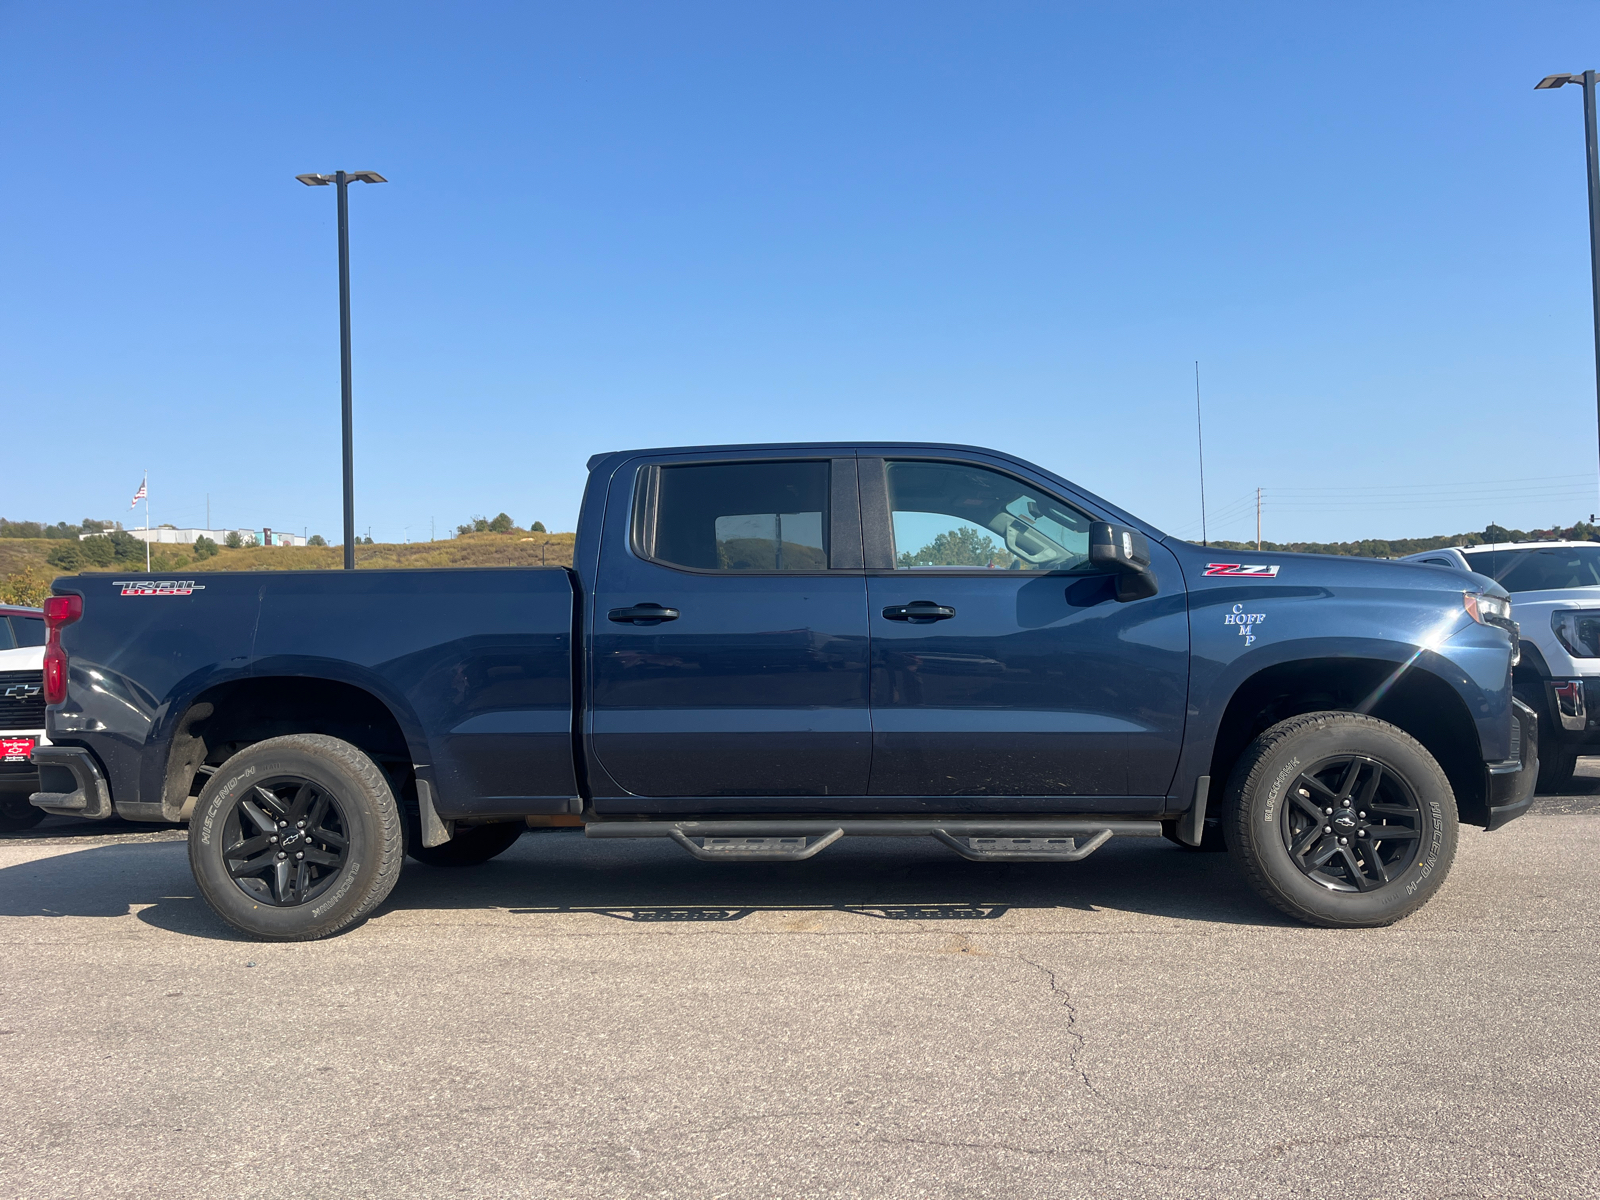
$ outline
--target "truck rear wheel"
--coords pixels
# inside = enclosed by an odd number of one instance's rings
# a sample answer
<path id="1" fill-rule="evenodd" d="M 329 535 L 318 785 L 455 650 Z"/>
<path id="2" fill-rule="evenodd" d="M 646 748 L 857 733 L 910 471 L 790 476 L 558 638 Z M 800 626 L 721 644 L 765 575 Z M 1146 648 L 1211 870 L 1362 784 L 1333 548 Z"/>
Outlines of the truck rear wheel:
<path id="1" fill-rule="evenodd" d="M 387 778 L 369 756 L 347 742 L 326 735 L 298 734 L 258 742 L 232 757 L 211 777 L 196 803 L 189 830 L 189 858 L 200 890 L 214 911 L 237 931 L 266 940 L 309 940 L 333 934 L 369 914 L 393 889 L 403 860 L 400 816 Z"/>
<path id="2" fill-rule="evenodd" d="M 1306 923 L 1329 927 L 1387 926 L 1421 907 L 1439 889 L 1453 860 L 1459 826 L 1453 793 L 1441 767 L 1422 745 L 1398 728 L 1362 714 L 1323 711 L 1291 718 L 1268 729 L 1245 752 L 1230 778 L 1225 826 L 1230 850 L 1239 858 L 1253 887 L 1280 910 Z"/>
<path id="3" fill-rule="evenodd" d="M 526 830 L 525 824 L 520 820 L 514 822 L 499 822 L 461 829 L 448 841 L 432 848 L 421 845 L 420 834 L 414 832 L 407 853 L 418 861 L 431 866 L 453 868 L 476 866 L 488 861 L 509 849 Z"/>

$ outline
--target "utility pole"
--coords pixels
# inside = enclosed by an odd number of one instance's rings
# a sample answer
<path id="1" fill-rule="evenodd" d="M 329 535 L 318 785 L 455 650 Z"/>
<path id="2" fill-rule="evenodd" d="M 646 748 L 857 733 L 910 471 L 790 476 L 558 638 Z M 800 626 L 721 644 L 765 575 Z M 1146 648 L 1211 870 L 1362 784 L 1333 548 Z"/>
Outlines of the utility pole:
<path id="1" fill-rule="evenodd" d="M 1591 69 L 1580 73 L 1549 75 L 1534 86 L 1536 90 L 1557 89 L 1568 83 L 1579 84 L 1582 89 L 1585 124 L 1586 166 L 1591 248 L 1592 312 L 1594 327 L 1596 364 L 1597 418 L 1600 418 L 1600 154 L 1597 149 L 1596 103 L 1595 99 L 1596 71 Z"/>
<path id="2" fill-rule="evenodd" d="M 348 186 L 350 182 L 383 183 L 387 180 L 373 171 L 346 172 L 342 170 L 330 174 L 304 174 L 294 177 L 308 186 L 335 185 L 337 193 L 338 256 L 340 300 L 341 372 L 344 546 L 344 569 L 355 569 L 355 532 L 353 505 L 353 421 L 348 224 Z"/>

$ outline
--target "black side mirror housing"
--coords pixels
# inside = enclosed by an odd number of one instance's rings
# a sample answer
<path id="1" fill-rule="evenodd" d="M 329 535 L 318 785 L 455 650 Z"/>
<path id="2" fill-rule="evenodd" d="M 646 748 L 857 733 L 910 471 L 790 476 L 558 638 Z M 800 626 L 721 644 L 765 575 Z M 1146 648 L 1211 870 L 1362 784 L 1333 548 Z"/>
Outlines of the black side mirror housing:
<path id="1" fill-rule="evenodd" d="M 1116 598 L 1119 603 L 1154 596 L 1159 589 L 1152 567 L 1148 539 L 1140 532 L 1131 528 L 1106 522 L 1092 522 L 1089 531 L 1089 563 L 1101 572 L 1116 575 Z"/>

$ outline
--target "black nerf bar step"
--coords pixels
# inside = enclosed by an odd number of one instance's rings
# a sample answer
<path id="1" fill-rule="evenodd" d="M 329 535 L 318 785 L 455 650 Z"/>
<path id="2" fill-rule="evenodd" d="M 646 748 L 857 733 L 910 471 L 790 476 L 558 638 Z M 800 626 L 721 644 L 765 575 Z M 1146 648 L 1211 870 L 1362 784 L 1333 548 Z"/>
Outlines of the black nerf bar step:
<path id="1" fill-rule="evenodd" d="M 1161 837 L 1160 821 L 1111 821 L 1091 819 L 969 820 L 894 819 L 825 821 L 762 820 L 673 822 L 617 820 L 589 822 L 584 831 L 589 838 L 664 838 L 673 840 L 702 861 L 796 861 L 808 858 L 845 836 L 905 837 L 931 836 L 973 861 L 1080 861 L 1114 837 Z"/>

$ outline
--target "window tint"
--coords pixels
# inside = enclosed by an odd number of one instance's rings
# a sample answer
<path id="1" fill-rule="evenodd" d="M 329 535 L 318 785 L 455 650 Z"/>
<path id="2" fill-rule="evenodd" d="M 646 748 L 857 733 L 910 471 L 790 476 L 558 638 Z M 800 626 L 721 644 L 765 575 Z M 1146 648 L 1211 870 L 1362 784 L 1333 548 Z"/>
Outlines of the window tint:
<path id="1" fill-rule="evenodd" d="M 7 650 L 16 648 L 17 644 L 13 634 L 9 618 L 0 616 L 0 650 Z"/>
<path id="2" fill-rule="evenodd" d="M 1090 517 L 1002 473 L 960 463 L 887 462 L 886 469 L 897 569 L 962 569 L 1065 570 L 1087 563 Z"/>
<path id="3" fill-rule="evenodd" d="M 1509 592 L 1519 592 L 1600 586 L 1600 544 L 1590 546 L 1558 547 L 1525 550 L 1483 552 L 1466 556 L 1472 570 L 1496 578 Z"/>
<path id="4" fill-rule="evenodd" d="M 828 462 L 767 462 L 759 463 L 670 466 L 660 468 L 657 499 L 654 557 L 671 564 L 710 570 L 741 571 L 814 571 L 827 569 L 829 466 Z"/>
<path id="5" fill-rule="evenodd" d="M 15 641 L 18 646 L 29 647 L 42 646 L 46 644 L 46 626 L 42 617 L 20 617 L 12 616 L 10 620 L 13 630 Z"/>

